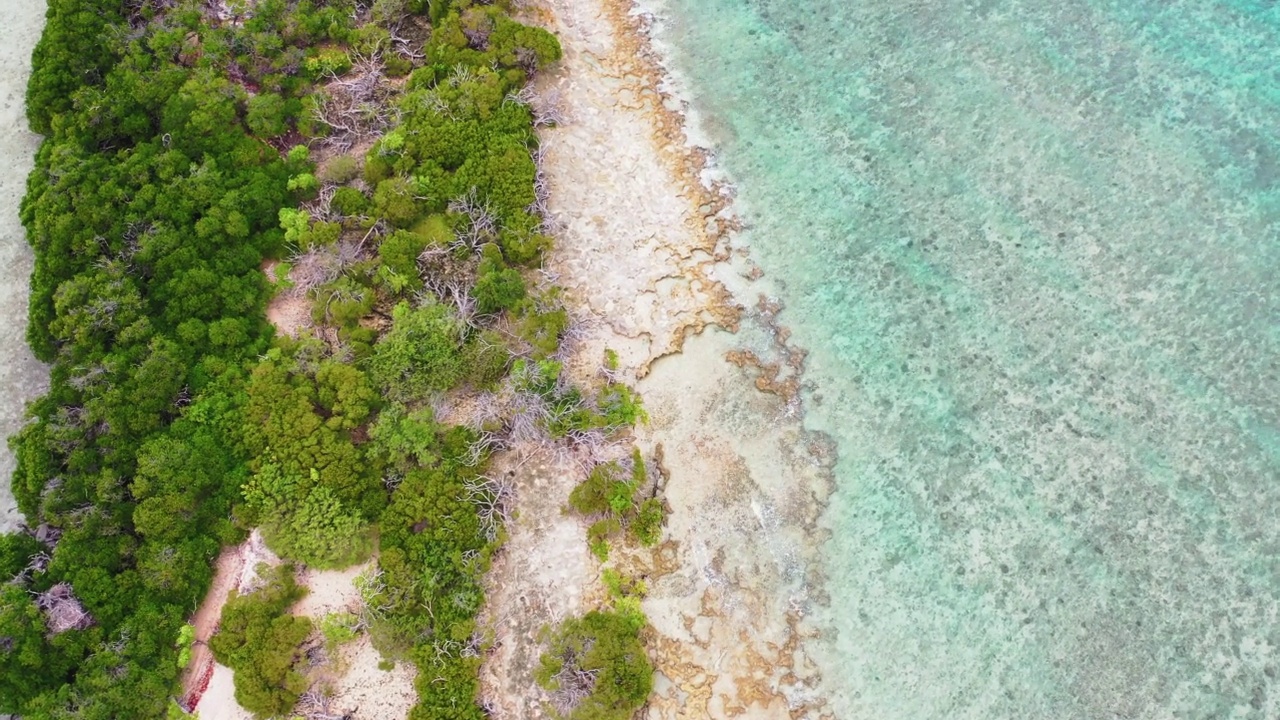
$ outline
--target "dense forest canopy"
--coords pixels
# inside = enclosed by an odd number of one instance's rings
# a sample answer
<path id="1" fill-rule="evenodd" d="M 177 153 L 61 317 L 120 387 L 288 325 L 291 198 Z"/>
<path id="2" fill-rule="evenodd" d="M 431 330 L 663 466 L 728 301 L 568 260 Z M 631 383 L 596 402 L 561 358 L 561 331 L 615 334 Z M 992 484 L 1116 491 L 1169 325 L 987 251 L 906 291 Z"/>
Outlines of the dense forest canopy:
<path id="1" fill-rule="evenodd" d="M 256 526 L 281 557 L 313 567 L 343 567 L 378 555 L 374 570 L 363 581 L 367 612 L 360 620 L 384 655 L 419 665 L 419 701 L 412 719 L 485 717 L 476 700 L 482 574 L 499 542 L 509 488 L 484 473 L 491 451 L 521 441 L 590 444 L 643 416 L 631 390 L 610 380 L 595 392 L 574 388 L 562 378 L 562 339 L 572 324 L 556 289 L 532 279 L 550 240 L 544 228 L 545 189 L 536 170 L 535 112 L 524 89 L 533 73 L 561 57 L 555 37 L 512 20 L 506 3 L 474 0 L 252 0 L 50 0 L 45 32 L 36 49 L 26 105 L 31 126 L 44 135 L 21 214 L 35 256 L 27 340 L 52 369 L 51 389 L 29 408 L 30 423 L 12 440 L 18 462 L 12 488 L 31 532 L 0 540 L 0 570 L 13 579 L 0 589 L 0 710 L 32 718 L 156 718 L 171 713 L 190 632 L 182 625 L 209 588 L 213 558 Z M 213 652 L 237 669 L 237 697 L 262 717 L 288 711 L 305 687 L 294 664 L 311 624 L 286 618 L 299 593 L 286 573 L 229 604 Z M 278 337 L 264 315 L 268 301 L 280 291 L 309 303 L 310 317 L 296 338 Z M 662 517 L 627 493 L 607 510 L 650 542 Z M 432 401 L 450 393 L 468 393 L 483 411 L 464 425 L 438 422 Z M 282 260 L 272 282 L 262 270 L 266 260 Z M 624 626 L 631 650 L 639 624 Z M 593 615 L 582 628 L 612 622 Z M 649 672 L 633 652 L 626 661 Z"/>

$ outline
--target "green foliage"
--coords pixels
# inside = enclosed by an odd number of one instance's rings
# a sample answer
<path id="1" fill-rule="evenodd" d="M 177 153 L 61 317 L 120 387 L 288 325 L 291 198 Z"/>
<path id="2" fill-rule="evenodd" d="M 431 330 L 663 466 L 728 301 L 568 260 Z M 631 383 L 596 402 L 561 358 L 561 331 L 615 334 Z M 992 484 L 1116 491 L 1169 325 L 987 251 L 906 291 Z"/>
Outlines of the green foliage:
<path id="1" fill-rule="evenodd" d="M 369 199 L 358 189 L 350 187 L 341 187 L 336 190 L 331 201 L 331 208 L 342 215 L 350 217 L 364 215 L 369 207 Z"/>
<path id="2" fill-rule="evenodd" d="M 496 245 L 488 244 L 483 247 L 477 280 L 473 291 L 479 312 L 489 314 L 512 308 L 526 296 L 525 282 L 517 271 L 508 267 L 504 261 L 500 250 Z"/>
<path id="3" fill-rule="evenodd" d="M 247 105 L 246 123 L 250 131 L 255 135 L 261 138 L 271 138 L 284 134 L 287 129 L 286 121 L 287 117 L 286 102 L 282 96 L 274 93 L 263 93 L 249 98 Z"/>
<path id="4" fill-rule="evenodd" d="M 642 598 L 647 592 L 647 588 L 642 580 L 626 577 L 613 568 L 603 568 L 602 579 L 608 593 L 611 602 L 615 604 L 626 598 Z"/>
<path id="5" fill-rule="evenodd" d="M 632 612 L 606 611 L 592 611 L 580 618 L 571 618 L 545 633 L 548 648 L 541 656 L 535 676 L 540 685 L 550 691 L 565 690 L 567 684 L 575 682 L 576 671 L 594 674 L 595 679 L 590 688 L 590 694 L 565 716 L 565 720 L 626 720 L 643 705 L 652 689 L 653 668 L 639 635 L 646 620 Z"/>
<path id="6" fill-rule="evenodd" d="M 648 547 L 656 545 L 661 538 L 661 531 L 662 525 L 665 520 L 665 510 L 660 500 L 652 497 L 643 501 L 638 508 L 637 515 L 631 527 L 639 543 Z"/>
<path id="7" fill-rule="evenodd" d="M 325 641 L 326 650 L 331 654 L 335 652 L 343 645 L 355 639 L 359 634 L 358 628 L 359 618 L 350 612 L 337 612 L 325 615 L 320 622 L 320 629 Z"/>
<path id="8" fill-rule="evenodd" d="M 283 481 L 294 485 L 298 493 L 308 493 L 317 486 L 329 490 L 307 505 L 308 514 L 298 517 L 313 518 L 326 507 L 335 513 L 330 519 L 344 518 L 349 511 L 370 519 L 376 517 L 387 500 L 379 479 L 380 468 L 354 443 L 352 433 L 367 422 L 380 399 L 365 374 L 358 369 L 330 360 L 316 362 L 312 354 L 320 351 L 316 344 L 303 344 L 296 347 L 272 350 L 253 370 L 246 388 L 240 432 L 247 454 L 277 466 Z M 333 511 L 333 500 L 341 505 L 343 512 Z M 266 497 L 276 497 L 279 492 L 270 490 Z M 321 549 L 320 556 L 331 555 Z"/>
<path id="9" fill-rule="evenodd" d="M 397 276 L 405 279 L 405 289 L 415 290 L 421 287 L 422 283 L 419 276 L 417 260 L 429 242 L 419 233 L 402 230 L 395 230 L 380 243 L 378 252 L 383 265 Z"/>
<path id="10" fill-rule="evenodd" d="M 446 429 L 435 423 L 431 409 L 427 407 L 412 410 L 401 404 L 393 404 L 382 411 L 369 432 L 375 451 L 381 453 L 387 466 L 400 473 L 406 473 L 418 467 L 433 467 L 440 462 L 444 446 L 442 436 Z"/>
<path id="11" fill-rule="evenodd" d="M 588 544 L 592 553 L 602 562 L 606 562 L 609 556 L 610 546 L 608 538 L 622 531 L 622 524 L 617 518 L 609 517 L 597 521 L 588 528 L 587 535 Z"/>
<path id="12" fill-rule="evenodd" d="M 353 65 L 348 53 L 338 48 L 324 48 L 311 57 L 307 58 L 304 65 L 307 75 L 313 79 L 320 79 L 326 77 L 340 77 L 349 71 Z"/>
<path id="13" fill-rule="evenodd" d="M 300 645 L 313 630 L 309 618 L 289 615 L 286 610 L 305 594 L 305 589 L 296 586 L 290 566 L 285 565 L 266 572 L 266 586 L 243 597 L 234 591 L 223 610 L 219 630 L 208 643 L 217 661 L 235 670 L 235 697 L 239 704 L 259 717 L 268 717 L 285 714 L 292 709 L 307 682 L 302 672 Z"/>
<path id="14" fill-rule="evenodd" d="M 179 649 L 179 653 L 177 662 L 179 669 L 185 669 L 188 665 L 190 661 L 192 644 L 195 638 L 195 627 L 189 623 L 183 625 L 180 629 L 175 645 Z"/>
<path id="15" fill-rule="evenodd" d="M 603 426 L 612 429 L 618 429 L 635 426 L 638 422 L 647 422 L 648 418 L 647 414 L 644 410 L 639 395 L 627 385 L 620 383 L 608 383 L 600 394 L 597 403 Z"/>
<path id="16" fill-rule="evenodd" d="M 428 305 L 414 310 L 404 302 L 394 308 L 392 328 L 378 341 L 368 362 L 368 374 L 390 399 L 403 402 L 422 397 L 433 391 L 445 390 L 453 386 L 461 376 L 462 370 L 460 353 L 462 332 L 460 324 L 447 309 L 439 305 Z"/>
<path id="17" fill-rule="evenodd" d="M 10 578 L 16 575 L 28 565 L 30 558 L 42 550 L 43 546 L 30 535 L 23 533 L 16 534 L 0 534 L 0 577 Z"/>
<path id="18" fill-rule="evenodd" d="M 637 542 L 650 547 L 658 542 L 665 516 L 661 501 L 651 497 L 637 504 L 634 493 L 646 483 L 647 472 L 639 450 L 635 449 L 630 460 L 630 471 L 620 463 L 613 462 L 597 465 L 588 476 L 571 491 L 569 505 L 577 513 L 588 516 L 604 516 L 588 528 L 588 540 L 593 552 L 603 563 L 608 557 L 608 538 L 628 529 Z"/>
<path id="19" fill-rule="evenodd" d="M 497 331 L 485 330 L 471 338 L 464 349 L 463 364 L 465 368 L 464 380 L 474 388 L 488 388 L 496 385 L 499 380 L 505 376 L 511 361 L 511 355 L 505 344 L 504 339 Z"/>
<path id="20" fill-rule="evenodd" d="M 421 208 L 416 200 L 417 184 L 414 180 L 403 177 L 393 177 L 378 183 L 373 196 L 373 209 L 376 216 L 387 221 L 396 227 L 408 227 L 420 216 Z"/>
<path id="21" fill-rule="evenodd" d="M 306 198 L 311 198 L 319 188 L 319 181 L 312 173 L 302 173 L 291 177 L 286 185 L 289 191 L 296 193 L 299 197 Z"/>
<path id="22" fill-rule="evenodd" d="M 319 174 L 320 178 L 325 181 L 340 184 L 346 183 L 360 176 L 362 168 L 360 159 L 347 155 L 340 155 L 330 160 L 321 170 Z"/>
<path id="23" fill-rule="evenodd" d="M 520 337 L 531 346 L 533 358 L 541 360 L 554 355 L 559 348 L 561 337 L 570 324 L 567 312 L 555 302 L 549 303 L 552 309 L 542 310 L 533 298 L 528 298 L 516 305 L 516 310 L 519 321 L 517 328 Z"/>
<path id="24" fill-rule="evenodd" d="M 258 0 L 234 22 L 212 23 L 190 3 L 120 3 L 116 0 L 52 0 L 27 96 L 32 126 L 48 135 L 30 179 L 21 217 L 36 255 L 27 335 L 37 355 L 54 364 L 50 394 L 31 405 L 30 421 L 15 438 L 14 494 L 32 526 L 43 521 L 64 531 L 39 588 L 26 580 L 0 590 L 0 635 L 13 652 L 0 653 L 0 709 L 31 717 L 162 717 L 174 711 L 169 697 L 189 647 L 180 634 L 184 618 L 206 590 L 219 544 L 237 542 L 255 520 L 283 554 L 321 565 L 348 563 L 367 554 L 372 520 L 380 521 L 381 613 L 371 634 L 421 667 L 416 718 L 483 718 L 476 701 L 478 660 L 461 652 L 472 639 L 493 532 L 474 503 L 474 469 L 461 463 L 474 434 L 439 424 L 421 407 L 425 396 L 460 384 L 493 385 L 507 372 L 509 341 L 491 329 L 470 333 L 444 308 L 397 306 L 380 341 L 384 308 L 422 288 L 416 259 L 426 247 L 453 242 L 458 219 L 449 201 L 473 192 L 496 218 L 482 257 L 455 258 L 475 277 L 475 302 L 484 315 L 506 315 L 541 360 L 555 353 L 568 318 L 553 302 L 532 302 L 520 274 L 550 245 L 532 214 L 535 137 L 528 108 L 504 100 L 560 52 L 553 37 L 510 20 L 504 4 L 378 0 L 372 11 L 387 23 L 413 11 L 432 13 L 426 68 L 387 52 L 389 75 L 413 74 L 400 109 L 405 121 L 375 146 L 366 163 L 340 156 L 316 171 L 301 144 L 281 156 L 277 146 L 294 128 L 308 139 L 326 132 L 313 118 L 315 81 L 348 72 L 353 53 L 385 49 L 390 37 L 384 27 L 355 28 L 350 0 Z M 273 337 L 262 311 L 272 290 L 259 270 L 264 259 L 284 250 L 331 247 L 360 221 L 316 222 L 292 204 L 315 195 L 321 182 L 347 184 L 363 172 L 374 192 L 342 187 L 332 205 L 342 215 L 382 217 L 401 230 L 382 240 L 377 259 L 357 262 L 311 295 L 318 313 L 360 365 L 326 358 L 323 348 Z M 238 699 L 259 714 L 287 713 L 300 687 L 296 648 L 310 627 L 284 613 L 296 594 L 285 577 L 274 577 L 267 589 L 229 603 L 214 652 L 236 669 Z M 28 592 L 67 581 L 96 620 L 90 629 L 49 636 Z M 607 415 L 573 391 L 554 397 L 582 424 Z M 29 541 L 0 543 L 0 562 L 15 569 L 34 551 Z"/>
<path id="25" fill-rule="evenodd" d="M 261 527 L 264 539 L 270 548 L 282 557 L 297 560 L 317 568 L 341 568 L 361 562 L 367 558 L 372 549 L 370 529 L 358 513 L 348 509 L 337 499 L 330 488 L 319 483 L 319 475 L 313 468 L 309 482 L 283 472 L 277 464 L 264 460 L 259 470 L 243 488 L 246 503 Z"/>
<path id="26" fill-rule="evenodd" d="M 48 3 L 44 31 L 32 54 L 33 66 L 27 89 L 27 116 L 33 131 L 46 135 L 50 133 L 54 116 L 72 110 L 74 93 L 88 82 L 101 82 L 107 70 L 118 60 L 119 47 L 102 41 L 110 27 L 122 21 L 122 4 L 117 0 L 52 0 Z"/>

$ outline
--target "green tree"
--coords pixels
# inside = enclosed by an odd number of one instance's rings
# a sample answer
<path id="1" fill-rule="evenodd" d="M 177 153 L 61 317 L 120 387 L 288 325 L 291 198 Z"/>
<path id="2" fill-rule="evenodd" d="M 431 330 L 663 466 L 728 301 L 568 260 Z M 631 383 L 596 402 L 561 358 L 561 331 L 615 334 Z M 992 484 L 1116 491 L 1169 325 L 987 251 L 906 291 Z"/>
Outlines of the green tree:
<path id="1" fill-rule="evenodd" d="M 417 184 L 414 180 L 404 177 L 393 177 L 378 183 L 373 196 L 373 208 L 376 215 L 397 227 L 408 227 L 421 215 L 422 210 L 417 200 Z"/>
<path id="2" fill-rule="evenodd" d="M 318 483 L 318 474 L 313 469 L 310 483 L 305 483 L 283 472 L 277 463 L 265 461 L 243 489 L 245 500 L 261 527 L 264 538 L 272 549 L 283 557 L 321 568 L 345 567 L 362 561 L 367 558 L 372 548 L 370 530 L 359 514 L 344 507 L 330 489 Z"/>
<path id="3" fill-rule="evenodd" d="M 261 138 L 272 138 L 283 134 L 287 130 L 286 119 L 286 100 L 276 93 L 262 93 L 249 98 L 247 105 L 246 123 L 251 132 Z"/>
<path id="4" fill-rule="evenodd" d="M 300 646 L 313 629 L 309 618 L 289 615 L 287 609 L 305 594 L 305 589 L 298 587 L 293 578 L 291 567 L 284 565 L 267 572 L 265 586 L 251 594 L 241 595 L 233 591 L 223 610 L 219 631 L 210 639 L 209 645 L 217 660 L 235 671 L 235 698 L 244 708 L 263 718 L 284 715 L 292 709 L 308 683 L 300 665 L 302 658 Z"/>
<path id="5" fill-rule="evenodd" d="M 393 311 L 393 323 L 390 330 L 378 341 L 368 362 L 368 373 L 392 400 L 404 402 L 422 398 L 430 392 L 448 389 L 458 381 L 462 374 L 461 359 L 462 326 L 444 306 L 433 304 L 414 309 L 406 303 L 399 303 Z"/>

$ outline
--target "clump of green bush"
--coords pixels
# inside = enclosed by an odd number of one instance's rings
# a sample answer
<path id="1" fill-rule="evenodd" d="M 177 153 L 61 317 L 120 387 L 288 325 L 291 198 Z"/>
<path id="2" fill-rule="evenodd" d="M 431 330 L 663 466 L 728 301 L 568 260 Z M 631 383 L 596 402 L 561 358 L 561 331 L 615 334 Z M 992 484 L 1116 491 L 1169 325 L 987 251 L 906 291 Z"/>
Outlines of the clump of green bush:
<path id="1" fill-rule="evenodd" d="M 540 685 L 552 693 L 554 714 L 564 720 L 626 720 L 643 705 L 652 689 L 653 668 L 640 636 L 646 620 L 633 603 L 622 608 L 590 611 L 582 617 L 569 619 L 543 633 L 547 648 L 541 656 L 535 677 Z"/>
<path id="2" fill-rule="evenodd" d="M 264 586 L 250 594 L 240 595 L 234 591 L 224 608 L 218 632 L 210 640 L 209 645 L 217 661 L 235 670 L 235 698 L 241 706 L 263 718 L 284 715 L 292 709 L 308 685 L 301 666 L 303 658 L 300 646 L 313 630 L 309 618 L 290 615 L 287 609 L 305 595 L 306 590 L 295 583 L 292 566 L 283 565 L 266 572 Z"/>
<path id="3" fill-rule="evenodd" d="M 588 529 L 588 542 L 592 551 L 602 562 L 608 559 L 611 539 L 626 530 L 636 541 L 645 546 L 655 545 L 660 540 L 661 528 L 665 515 L 661 501 L 654 497 L 638 501 L 634 495 L 647 481 L 647 468 L 637 447 L 629 461 L 630 468 L 616 461 L 597 465 L 585 480 L 578 484 L 570 494 L 569 505 L 576 513 L 586 516 L 601 516 Z"/>

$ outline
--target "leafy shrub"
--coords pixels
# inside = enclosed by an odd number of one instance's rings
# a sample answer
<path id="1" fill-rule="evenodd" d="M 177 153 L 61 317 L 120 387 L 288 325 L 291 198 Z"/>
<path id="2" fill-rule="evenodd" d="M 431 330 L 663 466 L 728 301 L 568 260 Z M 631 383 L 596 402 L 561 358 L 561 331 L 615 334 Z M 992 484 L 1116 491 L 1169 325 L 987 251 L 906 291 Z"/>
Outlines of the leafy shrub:
<path id="1" fill-rule="evenodd" d="M 352 62 L 348 53 L 338 48 L 324 48 L 311 57 L 307 58 L 303 65 L 310 79 L 317 80 L 329 76 L 342 76 L 352 68 Z"/>
<path id="2" fill-rule="evenodd" d="M 494 386 L 506 374 L 511 361 L 511 356 L 502 336 L 494 330 L 484 330 L 469 340 L 464 348 L 463 364 L 465 368 L 464 380 L 474 388 L 486 388 Z"/>
<path id="3" fill-rule="evenodd" d="M 359 633 L 357 629 L 359 620 L 356 615 L 349 612 L 336 612 L 325 615 L 320 622 L 320 630 L 325 640 L 326 649 L 331 655 L 343 645 L 355 639 Z"/>
<path id="4" fill-rule="evenodd" d="M 193 642 L 195 638 L 195 627 L 189 623 L 183 625 L 180 629 L 175 645 L 179 650 L 178 660 L 177 662 L 179 669 L 185 669 L 190 662 L 191 650 Z"/>
<path id="5" fill-rule="evenodd" d="M 391 329 L 378 341 L 368 362 L 370 376 L 392 400 L 405 401 L 422 397 L 430 392 L 448 389 L 458 381 L 462 372 L 460 349 L 462 337 L 461 327 L 449 310 L 439 305 L 429 305 L 413 310 L 407 303 L 400 303 L 393 311 L 393 323 Z"/>
<path id="6" fill-rule="evenodd" d="M 350 217 L 364 215 L 370 204 L 368 198 L 356 188 L 348 187 L 342 187 L 335 190 L 331 203 L 333 209 L 342 215 Z"/>
<path id="7" fill-rule="evenodd" d="M 260 469 L 244 487 L 245 501 L 260 523 L 264 539 L 272 550 L 282 557 L 300 561 L 314 567 L 325 568 L 346 567 L 366 560 L 372 549 L 370 530 L 358 513 L 346 509 L 329 488 L 319 484 L 319 474 L 312 469 L 310 483 L 301 482 L 297 477 L 287 475 L 274 462 L 263 462 Z"/>
<path id="8" fill-rule="evenodd" d="M 661 528 L 665 518 L 665 511 L 661 502 L 655 498 L 649 498 L 642 502 L 638 510 L 637 516 L 632 525 L 632 529 L 638 541 L 645 546 L 652 546 L 657 544 L 661 536 Z"/>
<path id="9" fill-rule="evenodd" d="M 661 502 L 653 497 L 636 504 L 635 493 L 647 480 L 647 471 L 639 450 L 635 448 L 630 463 L 630 473 L 618 462 L 604 463 L 596 466 L 587 477 L 570 492 L 569 505 L 577 513 L 587 516 L 605 515 L 588 528 L 588 541 L 593 551 L 603 562 L 608 556 L 608 538 L 627 529 L 641 545 L 650 546 L 658 543 L 665 514 Z"/>
<path id="10" fill-rule="evenodd" d="M 346 183 L 360 176 L 362 168 L 361 161 L 355 157 L 347 155 L 340 155 L 332 159 L 323 166 L 319 174 L 323 181 L 341 184 Z"/>
<path id="11" fill-rule="evenodd" d="M 240 705 L 259 716 L 270 717 L 289 713 L 308 683 L 302 672 L 300 645 L 313 630 L 309 618 L 289 615 L 286 610 L 305 594 L 305 589 L 296 585 L 290 566 L 284 565 L 267 572 L 265 586 L 250 594 L 240 595 L 234 591 L 224 608 L 218 632 L 210 639 L 209 645 L 218 661 L 235 671 L 235 698 Z"/>
<path id="12" fill-rule="evenodd" d="M 257 136 L 263 138 L 272 138 L 283 134 L 287 130 L 286 119 L 286 100 L 276 93 L 263 93 L 249 98 L 247 105 L 247 111 L 246 122 L 250 131 Z"/>
<path id="13" fill-rule="evenodd" d="M 396 227 L 408 227 L 421 215 L 421 209 L 414 197 L 418 194 L 416 181 L 403 177 L 394 177 L 378 182 L 373 198 L 373 209 L 377 217 L 384 219 Z"/>
<path id="14" fill-rule="evenodd" d="M 479 312 L 489 314 L 512 308 L 527 295 L 524 281 L 518 272 L 506 266 L 498 247 L 492 244 L 486 244 L 482 249 L 481 261 L 478 270 L 478 277 L 473 291 Z"/>
<path id="15" fill-rule="evenodd" d="M 0 577 L 10 578 L 22 571 L 28 564 L 31 558 L 42 550 L 43 546 L 30 535 L 22 533 L 14 534 L 0 534 Z"/>
<path id="16" fill-rule="evenodd" d="M 567 720 L 626 720 L 643 705 L 652 689 L 653 668 L 640 637 L 644 622 L 643 616 L 636 617 L 633 613 L 610 611 L 592 611 L 580 618 L 571 618 L 545 633 L 548 648 L 541 656 L 535 676 L 540 685 L 554 694 L 578 695 L 585 690 L 588 694 L 563 716 Z M 589 685 L 579 685 L 584 677 L 595 677 Z"/>

